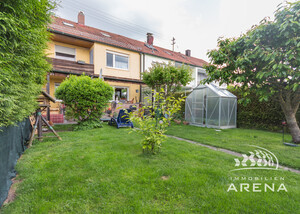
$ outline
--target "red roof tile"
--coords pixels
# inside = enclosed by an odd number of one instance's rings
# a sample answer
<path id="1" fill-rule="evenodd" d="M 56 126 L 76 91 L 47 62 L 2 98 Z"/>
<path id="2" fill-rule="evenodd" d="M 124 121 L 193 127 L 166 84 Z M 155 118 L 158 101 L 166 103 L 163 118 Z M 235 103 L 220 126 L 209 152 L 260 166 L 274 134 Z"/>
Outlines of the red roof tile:
<path id="1" fill-rule="evenodd" d="M 51 32 L 61 33 L 70 35 L 84 39 L 86 39 L 119 47 L 156 56 L 192 65 L 201 67 L 207 63 L 206 61 L 194 57 L 190 57 L 178 52 L 173 52 L 173 51 L 156 46 L 152 49 L 146 46 L 145 43 L 137 40 L 131 39 L 127 37 L 105 31 L 95 28 L 73 22 L 62 18 L 54 17 L 52 23 L 49 27 Z M 73 27 L 65 24 L 63 23 L 67 23 L 73 25 Z"/>

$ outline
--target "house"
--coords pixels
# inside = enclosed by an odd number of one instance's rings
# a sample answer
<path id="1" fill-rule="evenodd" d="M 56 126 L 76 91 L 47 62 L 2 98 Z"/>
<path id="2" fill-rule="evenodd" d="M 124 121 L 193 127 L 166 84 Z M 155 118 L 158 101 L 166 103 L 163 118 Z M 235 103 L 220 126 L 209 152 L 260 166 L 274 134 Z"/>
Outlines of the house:
<path id="1" fill-rule="evenodd" d="M 207 62 L 190 56 L 190 51 L 183 54 L 175 52 L 153 45 L 154 38 L 152 34 L 147 33 L 147 41 L 143 42 L 88 26 L 85 25 L 85 16 L 83 12 L 79 12 L 77 22 L 72 21 L 57 17 L 53 17 L 53 21 L 48 28 L 52 34 L 51 41 L 48 46 L 47 54 L 53 66 L 52 71 L 48 74 L 47 79 L 46 91 L 53 97 L 55 90 L 66 77 L 70 75 L 80 75 L 85 74 L 95 78 L 102 78 L 114 88 L 115 92 L 112 99 L 130 103 L 139 103 L 142 98 L 142 86 L 144 85 L 141 79 L 141 73 L 150 67 L 152 62 L 157 61 L 170 61 L 178 64 L 183 63 L 191 66 L 194 71 L 195 82 L 191 83 L 192 88 L 196 86 L 198 80 L 197 71 Z M 62 114 L 62 107 L 61 103 L 52 104 L 48 114 Z"/>
<path id="2" fill-rule="evenodd" d="M 184 54 L 159 47 L 154 45 L 154 37 L 152 33 L 147 33 L 147 41 L 145 42 L 146 50 L 145 47 L 141 55 L 143 58 L 142 63 L 143 63 L 142 67 L 141 72 L 143 72 L 147 70 L 151 67 L 153 62 L 164 63 L 173 63 L 177 66 L 181 66 L 182 64 L 189 65 L 192 71 L 193 79 L 186 87 L 191 89 L 196 87 L 199 83 L 199 82 L 207 77 L 205 70 L 203 66 L 207 64 L 207 62 L 201 59 L 196 58 L 191 56 L 191 50 L 186 50 Z"/>

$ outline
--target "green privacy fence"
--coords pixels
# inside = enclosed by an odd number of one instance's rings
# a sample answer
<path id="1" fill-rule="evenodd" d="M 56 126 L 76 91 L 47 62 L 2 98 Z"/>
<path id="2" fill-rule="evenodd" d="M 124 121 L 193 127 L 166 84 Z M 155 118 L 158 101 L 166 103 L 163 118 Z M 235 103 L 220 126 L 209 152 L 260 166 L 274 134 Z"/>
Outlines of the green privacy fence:
<path id="1" fill-rule="evenodd" d="M 0 205 L 1 207 L 6 198 L 10 187 L 12 183 L 11 179 L 16 176 L 15 166 L 18 159 L 25 150 L 25 144 L 29 139 L 32 128 L 29 119 L 25 119 L 25 120 L 17 124 L 16 126 L 0 127 Z"/>

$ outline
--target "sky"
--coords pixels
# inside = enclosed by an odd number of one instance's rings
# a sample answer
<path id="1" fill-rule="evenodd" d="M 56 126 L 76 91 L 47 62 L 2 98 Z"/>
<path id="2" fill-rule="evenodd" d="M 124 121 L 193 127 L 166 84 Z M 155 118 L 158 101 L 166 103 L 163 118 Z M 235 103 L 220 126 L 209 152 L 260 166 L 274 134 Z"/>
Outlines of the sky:
<path id="1" fill-rule="evenodd" d="M 71 20 L 76 22 L 78 12 L 83 11 L 85 15 L 85 24 L 94 27 L 110 32 L 118 34 L 142 41 L 146 41 L 146 32 L 154 33 L 154 45 L 166 48 L 172 50 L 171 39 L 175 38 L 174 50 L 178 52 L 184 53 L 186 49 L 190 49 L 192 56 L 209 61 L 207 51 L 217 48 L 217 41 L 219 37 L 237 37 L 248 30 L 254 25 L 259 23 L 264 17 L 274 18 L 274 12 L 283 0 L 149 0 L 61 0 L 58 7 L 55 12 L 57 16 Z"/>

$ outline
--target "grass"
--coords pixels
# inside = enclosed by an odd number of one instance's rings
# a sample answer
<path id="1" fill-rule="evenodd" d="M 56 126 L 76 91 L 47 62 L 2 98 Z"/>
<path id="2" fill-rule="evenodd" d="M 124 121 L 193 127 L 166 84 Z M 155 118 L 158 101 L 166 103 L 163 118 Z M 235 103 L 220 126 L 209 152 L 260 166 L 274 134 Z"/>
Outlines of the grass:
<path id="1" fill-rule="evenodd" d="M 254 145 L 262 147 L 267 149 L 274 153 L 277 157 L 279 161 L 279 164 L 292 167 L 293 168 L 300 169 L 300 147 L 295 147 L 285 146 L 282 142 L 282 134 L 278 133 L 265 131 L 248 129 L 224 129 L 220 131 L 216 131 L 216 129 L 199 127 L 195 126 L 178 125 L 174 123 L 168 130 L 167 134 L 195 141 L 201 143 L 218 147 L 223 148 L 242 153 L 246 154 L 250 151 L 253 151 L 253 147 L 248 146 L 250 145 Z M 286 134 L 285 137 L 285 142 L 291 141 L 291 136 Z"/>
<path id="2" fill-rule="evenodd" d="M 170 138 L 163 143 L 163 147 L 160 153 L 156 155 L 146 155 L 141 152 L 140 137 L 135 134 L 128 134 L 129 129 L 119 129 L 105 125 L 103 128 L 86 131 L 68 132 L 61 132 L 62 142 L 52 138 L 35 144 L 27 150 L 17 164 L 18 178 L 23 181 L 18 184 L 16 200 L 3 208 L 2 213 L 142 213 L 153 213 L 157 212 L 166 213 L 194 213 L 298 213 L 300 209 L 300 175 L 291 172 L 266 170 L 231 171 L 234 167 L 233 156 Z M 284 181 L 267 181 L 267 183 L 275 183 L 277 189 L 280 183 L 284 183 L 288 191 L 272 192 L 227 192 L 230 182 L 239 185 L 238 181 L 231 181 L 231 177 L 237 176 L 250 177 L 284 177 Z M 248 181 L 252 184 L 258 181 Z"/>

